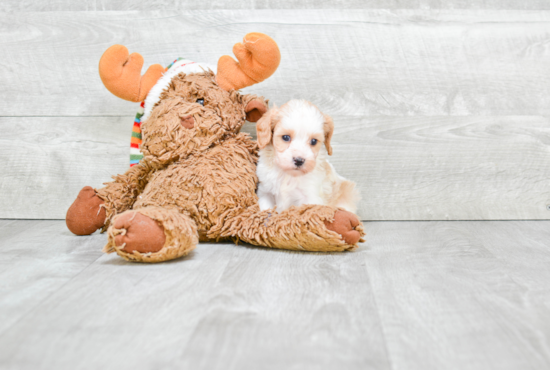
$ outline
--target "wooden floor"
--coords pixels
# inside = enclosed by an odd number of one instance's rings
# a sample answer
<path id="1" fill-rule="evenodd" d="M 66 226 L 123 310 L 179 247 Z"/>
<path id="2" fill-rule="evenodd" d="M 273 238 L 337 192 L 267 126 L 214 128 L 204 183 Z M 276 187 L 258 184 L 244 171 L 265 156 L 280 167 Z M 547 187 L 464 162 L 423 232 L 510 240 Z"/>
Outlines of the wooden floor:
<path id="1" fill-rule="evenodd" d="M 188 258 L 156 265 L 130 264 L 115 256 L 100 253 L 106 236 L 76 237 L 69 233 L 62 221 L 0 220 L 0 369 L 405 369 L 549 369 L 550 360 L 550 221 L 420 222 L 367 222 L 368 240 L 358 251 L 341 254 L 323 254 L 290 252 L 224 244 L 202 244 Z"/>

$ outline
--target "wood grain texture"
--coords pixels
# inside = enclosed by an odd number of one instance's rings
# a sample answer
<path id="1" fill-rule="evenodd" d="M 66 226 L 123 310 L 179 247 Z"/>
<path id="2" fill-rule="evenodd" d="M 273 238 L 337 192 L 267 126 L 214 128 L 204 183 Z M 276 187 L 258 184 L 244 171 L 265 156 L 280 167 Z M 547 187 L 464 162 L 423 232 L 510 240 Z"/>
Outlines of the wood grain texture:
<path id="1" fill-rule="evenodd" d="M 365 220 L 461 220 L 484 219 L 550 219 L 550 194 L 548 190 L 548 174 L 550 170 L 550 121 L 545 117 L 374 117 L 351 119 L 335 117 L 336 127 L 334 154 L 331 161 L 342 175 L 356 181 L 363 197 L 357 213 Z"/>
<path id="2" fill-rule="evenodd" d="M 550 327 L 546 319 L 550 313 L 548 294 L 548 264 L 550 228 L 550 222 L 431 222 L 399 223 L 369 224 L 371 230 L 366 261 L 382 323 L 393 369 L 545 369 L 550 367 Z"/>
<path id="3" fill-rule="evenodd" d="M 361 116 L 378 115 L 550 115 L 550 48 L 545 44 L 550 35 L 550 11 L 508 10 L 499 11 L 450 9 L 432 10 L 407 9 L 389 10 L 335 9 L 317 10 L 283 10 L 142 11 L 0 13 L 0 46 L 4 52 L 0 64 L 0 84 L 3 88 L 0 110 L 4 116 L 92 116 L 133 114 L 134 105 L 111 96 L 101 84 L 97 71 L 98 58 L 111 44 L 120 43 L 143 55 L 147 65 L 155 63 L 167 64 L 181 56 L 194 60 L 214 63 L 248 32 L 257 31 L 269 34 L 279 43 L 283 57 L 279 70 L 268 80 L 246 91 L 262 94 L 279 104 L 293 98 L 306 98 L 331 113 Z"/>
<path id="4" fill-rule="evenodd" d="M 112 175 L 125 171 L 129 165 L 129 144 L 132 122 L 130 117 L 111 117 L 107 118 L 77 117 L 28 117 L 24 118 L 0 117 L 0 128 L 3 134 L 0 138 L 0 162 L 4 165 L 0 179 L 0 218 L 64 218 L 66 211 L 82 187 L 86 185 L 97 187 L 110 180 Z"/>
<path id="5" fill-rule="evenodd" d="M 129 263 L 113 255 L 98 255 L 106 236 L 72 237 L 62 221 L 22 221 L 0 220 L 0 278 L 0 368 L 5 369 L 215 369 L 391 369 L 398 370 L 453 369 L 545 369 L 550 367 L 549 280 L 548 274 L 550 225 L 549 221 L 459 222 L 374 222 L 365 224 L 369 239 L 355 252 L 336 254 L 290 252 L 226 244 L 201 244 L 189 257 L 163 264 L 149 265 Z"/>
<path id="6" fill-rule="evenodd" d="M 298 253 L 224 244 L 201 244 L 189 257 L 168 263 L 152 265 L 128 263 L 116 256 L 106 254 L 61 287 L 30 314 L 0 334 L 0 367 L 23 369 L 225 369 L 390 369 L 385 346 L 364 260 L 364 252 L 337 254 Z M 60 230 L 44 230 L 43 239 L 58 239 Z M 25 245 L 24 236 L 15 246 Z M 59 227 L 64 227 L 63 221 L 57 221 Z M 35 221 L 38 229 L 42 222 Z M 50 273 L 57 271 L 53 265 Z M 32 256 L 32 249 L 25 253 Z"/>
<path id="7" fill-rule="evenodd" d="M 363 220 L 512 219 L 548 219 L 550 211 L 546 208 L 550 201 L 546 178 L 550 170 L 550 123 L 546 117 L 377 117 L 361 118 L 345 116 L 333 116 L 336 127 L 333 139 L 334 155 L 329 159 L 341 175 L 356 181 L 363 196 L 358 213 Z M 124 172 L 128 167 L 129 140 L 133 119 L 129 117 L 0 118 L 0 128 L 4 134 L 0 139 L 0 160 L 4 165 L 3 175 L 0 179 L 0 218 L 64 218 L 66 211 L 82 187 L 88 185 L 99 187 L 113 175 Z M 255 124 L 247 124 L 243 130 L 255 136 Z"/>
<path id="8" fill-rule="evenodd" d="M 102 255 L 101 249 L 105 242 L 105 237 L 98 234 L 84 238 L 78 237 L 69 232 L 63 222 L 55 221 L 3 220 L 0 225 L 0 335 L 26 317 L 32 316 L 41 302 L 47 299 L 56 291 L 91 264 Z"/>
<path id="9" fill-rule="evenodd" d="M 136 0 L 85 0 L 77 2 L 66 0 L 49 1 L 11 0 L 4 0 L 0 5 L 0 11 L 93 11 L 126 10 L 162 10 L 166 9 L 179 10 L 208 10 L 231 9 L 485 9 L 496 10 L 507 9 L 530 10 L 550 10 L 550 4 L 544 0 L 404 0 L 371 0 L 367 1 L 355 0 L 234 0 L 230 1 L 216 0 L 205 2 L 169 0 L 154 0 L 150 1 Z"/>
<path id="10" fill-rule="evenodd" d="M 491 233 L 483 232 L 484 228 L 488 228 L 483 223 L 475 224 L 474 233 L 478 233 L 485 248 L 507 266 L 510 276 L 519 284 L 524 287 L 524 296 L 525 300 L 536 299 L 541 299 L 545 302 L 546 307 L 550 307 L 550 296 L 549 292 L 550 288 L 547 283 L 550 278 L 550 271 L 547 267 L 550 265 L 550 261 L 548 253 L 548 237 L 545 233 L 542 236 L 538 234 L 539 223 L 530 223 L 523 226 L 520 231 L 513 228 L 502 228 L 497 232 Z M 506 248 L 507 240 L 518 240 L 518 248 Z M 492 230 L 496 230 L 497 224 L 491 224 Z M 545 322 L 544 329 L 550 329 L 547 322 Z M 535 255 L 537 258 L 530 258 Z M 546 233 L 549 229 L 544 229 Z"/>
<path id="11" fill-rule="evenodd" d="M 0 116 L 3 174 L 0 178 L 0 218 L 62 218 L 81 187 L 87 184 L 96 187 L 127 168 L 128 137 L 136 105 L 113 97 L 101 84 L 96 71 L 100 54 L 112 43 L 122 43 L 144 55 L 147 64 L 171 62 L 177 56 L 214 62 L 248 31 L 260 31 L 271 35 L 279 42 L 284 59 L 274 77 L 245 91 L 266 96 L 278 105 L 292 98 L 306 98 L 337 119 L 334 164 L 341 173 L 359 183 L 363 196 L 358 215 L 367 220 L 502 219 L 548 219 L 550 198 L 545 187 L 548 164 L 550 97 L 550 50 L 545 43 L 550 37 L 550 11 L 505 10 L 343 9 L 328 10 L 251 10 L 111 11 L 99 12 L 63 11 L 0 14 L 0 46 L 4 52 L 0 62 Z"/>

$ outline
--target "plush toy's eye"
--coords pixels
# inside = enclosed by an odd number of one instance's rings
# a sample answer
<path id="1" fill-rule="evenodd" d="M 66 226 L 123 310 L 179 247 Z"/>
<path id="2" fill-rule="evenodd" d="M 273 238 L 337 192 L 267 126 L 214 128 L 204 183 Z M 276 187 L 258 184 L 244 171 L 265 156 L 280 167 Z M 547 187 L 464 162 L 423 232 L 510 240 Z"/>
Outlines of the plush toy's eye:
<path id="1" fill-rule="evenodd" d="M 197 99 L 197 101 L 195 101 L 203 106 L 204 106 L 204 99 L 200 98 L 202 99 Z"/>
<path id="2" fill-rule="evenodd" d="M 314 146 L 317 144 L 318 140 L 316 139 L 312 139 L 310 143 L 313 147 Z"/>
<path id="3" fill-rule="evenodd" d="M 289 142 L 291 139 L 289 135 L 283 135 L 282 138 L 284 141 Z"/>

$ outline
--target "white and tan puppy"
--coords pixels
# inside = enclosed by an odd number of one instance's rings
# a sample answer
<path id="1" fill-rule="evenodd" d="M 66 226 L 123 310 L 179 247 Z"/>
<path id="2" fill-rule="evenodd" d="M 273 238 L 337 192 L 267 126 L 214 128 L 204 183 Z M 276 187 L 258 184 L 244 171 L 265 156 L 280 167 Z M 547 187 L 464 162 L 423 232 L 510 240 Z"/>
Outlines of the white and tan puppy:
<path id="1" fill-rule="evenodd" d="M 357 203 L 360 197 L 354 183 L 338 175 L 327 159 L 327 155 L 332 155 L 331 139 L 334 127 L 332 119 L 323 113 L 314 105 L 304 100 L 292 100 L 278 108 L 271 108 L 257 123 L 257 139 L 260 150 L 260 155 L 257 171 L 259 182 L 257 193 L 261 210 L 276 208 L 280 212 L 292 206 L 307 204 L 329 205 L 339 207 L 351 212 L 355 212 Z"/>

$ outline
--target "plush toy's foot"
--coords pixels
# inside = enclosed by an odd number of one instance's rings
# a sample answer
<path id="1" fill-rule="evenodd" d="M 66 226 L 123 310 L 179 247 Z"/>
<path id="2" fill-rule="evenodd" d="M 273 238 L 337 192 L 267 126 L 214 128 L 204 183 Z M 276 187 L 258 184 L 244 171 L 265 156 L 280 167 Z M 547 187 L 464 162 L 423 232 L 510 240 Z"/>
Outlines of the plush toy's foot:
<path id="1" fill-rule="evenodd" d="M 337 233 L 341 235 L 346 244 L 352 245 L 356 244 L 360 241 L 362 234 L 362 227 L 361 223 L 355 214 L 341 209 L 335 213 L 333 222 L 324 221 L 326 228 Z"/>
<path id="2" fill-rule="evenodd" d="M 103 251 L 109 253 L 115 252 L 126 260 L 142 262 L 161 262 L 177 258 L 186 255 L 193 250 L 198 242 L 198 234 L 195 222 L 187 216 L 175 210 L 156 207 L 149 207 L 127 211 L 114 217 L 108 232 L 108 242 Z"/>
<path id="3" fill-rule="evenodd" d="M 89 235 L 105 225 L 106 214 L 105 207 L 103 207 L 104 202 L 97 195 L 94 189 L 89 186 L 85 186 L 79 193 L 76 199 L 67 212 L 66 219 L 66 225 L 70 231 L 77 235 Z"/>
<path id="4" fill-rule="evenodd" d="M 135 251 L 141 253 L 155 253 L 161 250 L 165 243 L 166 237 L 163 229 L 158 222 L 136 211 L 131 212 L 126 212 L 116 219 L 113 227 L 123 231 L 119 234 L 115 236 L 115 245 L 127 253 L 132 253 Z"/>

